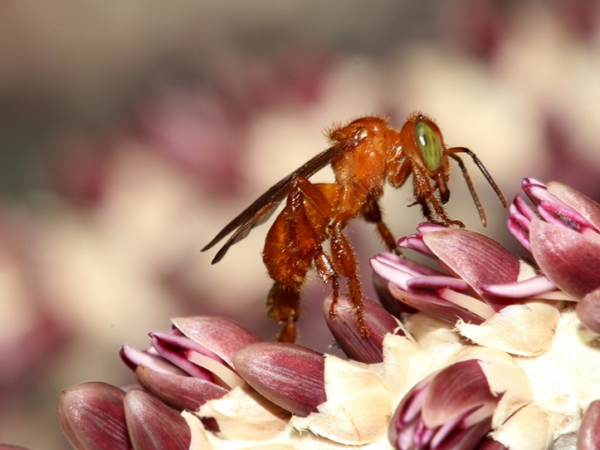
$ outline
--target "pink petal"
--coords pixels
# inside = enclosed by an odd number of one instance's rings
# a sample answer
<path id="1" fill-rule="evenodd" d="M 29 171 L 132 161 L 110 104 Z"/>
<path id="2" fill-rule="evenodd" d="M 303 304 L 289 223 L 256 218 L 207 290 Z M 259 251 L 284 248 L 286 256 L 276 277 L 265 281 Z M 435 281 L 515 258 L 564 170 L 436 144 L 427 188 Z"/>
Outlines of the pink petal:
<path id="1" fill-rule="evenodd" d="M 588 220 L 593 225 L 598 229 L 600 229 L 600 205 L 578 191 L 570 187 L 557 182 L 550 182 L 548 185 L 548 190 L 553 194 Z"/>
<path id="2" fill-rule="evenodd" d="M 427 377 L 417 384 L 404 398 L 398 407 L 391 422 L 389 437 L 398 450 L 431 449 L 471 450 L 490 430 L 492 415 L 501 397 L 496 397 L 492 394 L 486 377 L 477 360 L 468 360 L 453 364 L 438 372 Z"/>
<path id="3" fill-rule="evenodd" d="M 228 390 L 209 381 L 203 379 L 187 376 L 181 376 L 157 372 L 148 368 L 143 366 L 139 366 L 136 371 L 137 378 L 141 385 L 157 397 L 172 407 L 181 410 L 197 411 L 201 405 L 209 400 L 220 398 L 229 392 Z"/>
<path id="4" fill-rule="evenodd" d="M 397 300 L 390 292 L 389 286 L 389 282 L 381 277 L 374 271 L 372 273 L 373 283 L 377 297 L 383 307 L 391 314 L 395 317 L 400 318 L 404 312 L 411 314 L 417 312 L 417 310 L 402 302 Z"/>
<path id="5" fill-rule="evenodd" d="M 121 358 L 130 369 L 134 371 L 140 365 L 151 368 L 155 371 L 167 374 L 180 375 L 184 375 L 186 373 L 162 357 L 157 354 L 153 354 L 147 351 L 142 351 L 126 344 L 121 347 L 120 354 Z"/>
<path id="6" fill-rule="evenodd" d="M 533 256 L 540 267 L 547 277 L 566 293 L 580 299 L 600 286 L 600 239 L 593 239 L 561 226 L 551 224 L 535 219 L 531 224 L 530 236 Z"/>
<path id="7" fill-rule="evenodd" d="M 545 184 L 535 179 L 531 178 L 525 178 L 522 182 L 522 188 L 529 197 L 537 206 L 541 201 L 560 202 L 558 198 L 549 192 Z"/>
<path id="8" fill-rule="evenodd" d="M 507 298 L 519 298 L 536 297 L 546 293 L 557 289 L 555 284 L 550 281 L 545 275 L 540 275 L 518 282 L 499 285 L 481 286 L 481 290 L 485 293 Z"/>
<path id="9" fill-rule="evenodd" d="M 446 274 L 416 262 L 391 254 L 385 253 L 381 253 L 370 259 L 370 263 L 373 270 L 382 278 L 399 286 L 406 288 L 408 280 L 414 277 L 431 276 L 448 276 Z"/>
<path id="10" fill-rule="evenodd" d="M 484 318 L 453 303 L 436 294 L 428 293 L 424 291 L 412 291 L 408 292 L 390 283 L 390 293 L 400 301 L 414 308 L 454 324 L 458 319 L 462 319 L 463 321 L 478 325 L 484 322 Z M 472 300 L 481 301 L 474 298 Z"/>
<path id="11" fill-rule="evenodd" d="M 582 233 L 589 229 L 597 232 L 598 230 L 588 221 L 570 207 L 561 205 L 553 202 L 542 201 L 538 207 L 538 211 L 541 217 L 549 223 L 564 226 L 579 232 Z"/>
<path id="12" fill-rule="evenodd" d="M 479 286 L 511 283 L 517 281 L 520 270 L 520 259 L 495 241 L 485 236 L 475 232 L 463 229 L 448 229 L 429 233 L 424 236 L 424 240 L 427 245 L 448 269 L 464 280 L 476 291 L 482 293 Z"/>
<path id="13" fill-rule="evenodd" d="M 423 419 L 429 427 L 440 426 L 452 419 L 483 405 L 491 405 L 490 417 L 500 398 L 491 393 L 489 384 L 478 360 L 472 359 L 453 364 L 441 371 L 433 377 L 427 389 L 427 393 L 424 399 L 423 408 Z"/>
<path id="14" fill-rule="evenodd" d="M 515 214 L 521 216 L 525 219 L 530 221 L 537 218 L 536 214 L 529 206 L 521 196 L 522 195 L 516 195 L 514 200 L 509 209 L 510 215 Z"/>
<path id="15" fill-rule="evenodd" d="M 531 248 L 529 238 L 529 223 L 531 222 L 526 221 L 519 217 L 511 215 L 507 221 L 507 226 L 510 232 L 521 244 L 525 249 L 531 252 Z"/>
<path id="16" fill-rule="evenodd" d="M 233 359 L 238 350 L 249 344 L 260 341 L 260 338 L 236 322 L 226 318 L 215 316 L 201 316 L 197 317 L 192 317 L 171 319 L 174 326 L 186 336 L 198 344 L 204 347 L 224 361 L 232 368 L 233 363 Z"/>
<path id="17" fill-rule="evenodd" d="M 189 360 L 189 356 L 191 352 L 196 352 L 214 359 L 219 360 L 215 355 L 210 353 L 203 347 L 190 340 L 189 338 L 166 333 L 157 333 L 150 333 L 154 348 L 159 352 L 161 356 L 191 375 L 195 377 L 207 380 L 213 382 L 214 378 L 209 371 L 205 370 Z"/>
<path id="18" fill-rule="evenodd" d="M 469 289 L 469 285 L 463 280 L 448 276 L 428 276 L 424 277 L 416 277 L 408 280 L 407 285 L 410 290 L 416 290 L 420 289 L 425 290 L 434 290 L 446 288 L 461 292 L 465 292 Z"/>
<path id="19" fill-rule="evenodd" d="M 420 232 L 403 237 L 398 240 L 398 245 L 400 248 L 413 250 L 428 256 L 432 256 L 432 253 L 422 240 L 423 236 Z"/>
<path id="20" fill-rule="evenodd" d="M 420 233 L 426 233 L 439 230 L 445 229 L 449 228 L 444 225 L 434 223 L 430 222 L 422 222 L 418 224 L 417 229 Z"/>

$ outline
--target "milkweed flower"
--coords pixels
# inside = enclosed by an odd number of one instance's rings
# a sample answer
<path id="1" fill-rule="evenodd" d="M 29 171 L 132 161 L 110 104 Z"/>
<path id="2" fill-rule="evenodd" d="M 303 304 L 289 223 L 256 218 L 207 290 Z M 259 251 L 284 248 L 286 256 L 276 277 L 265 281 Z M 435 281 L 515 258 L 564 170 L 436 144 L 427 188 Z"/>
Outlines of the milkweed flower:
<path id="1" fill-rule="evenodd" d="M 538 215 L 518 195 L 511 207 L 511 213 L 508 223 L 510 230 L 531 253 L 542 270 L 561 290 L 580 301 L 577 307 L 578 316 L 584 325 L 595 332 L 600 334 L 600 292 L 596 292 L 600 285 L 600 205 L 568 186 L 556 182 L 546 185 L 532 178 L 525 178 L 523 182 L 523 189 L 535 205 Z"/>
<path id="2" fill-rule="evenodd" d="M 524 373 L 533 396 L 526 407 L 530 412 L 526 415 L 520 409 L 502 424 L 490 423 L 484 448 L 573 448 L 579 432 L 580 448 L 600 448 L 600 441 L 590 445 L 599 425 L 595 403 L 600 397 L 600 388 L 596 380 L 600 373 L 600 355 L 593 344 L 599 329 L 598 288 L 600 284 L 598 275 L 600 206 L 570 187 L 557 183 L 544 184 L 528 177 L 522 187 L 535 206 L 535 210 L 519 195 L 511 205 L 508 228 L 533 256 L 534 264 L 527 263 L 490 238 L 468 230 L 449 229 L 432 224 L 421 224 L 417 233 L 400 240 L 400 246 L 427 255 L 438 263 L 440 270 L 387 254 L 376 255 L 371 261 L 374 272 L 389 284 L 378 286 L 390 300 L 389 296 L 449 323 L 457 334 L 480 346 L 505 352 Z M 422 436 L 413 432 L 414 424 L 397 412 L 396 426 L 400 429 L 397 448 L 421 448 L 421 441 L 441 446 L 442 438 L 435 439 L 435 422 L 424 420 L 421 424 Z M 537 443 L 524 443 L 523 438 L 531 435 L 534 424 L 548 431 L 536 431 Z M 455 423 L 453 430 L 455 438 L 469 428 Z M 408 395 L 402 402 L 400 410 L 407 410 Z M 456 419 L 449 416 L 446 425 Z"/>
<path id="3" fill-rule="evenodd" d="M 435 269 L 400 256 L 380 253 L 371 259 L 376 289 L 385 307 L 365 298 L 362 306 L 367 338 L 362 335 L 351 302 L 343 295 L 337 300 L 334 317 L 329 314 L 332 298 L 323 300 L 323 317 L 348 360 L 291 343 L 263 342 L 240 325 L 226 319 L 207 316 L 173 320 L 174 329 L 167 333 L 150 332 L 152 347 L 143 351 L 124 345 L 120 356 L 135 372 L 140 385 L 126 390 L 101 383 L 88 383 L 63 391 L 58 411 L 64 431 L 75 449 L 135 448 L 238 449 L 262 448 L 285 449 L 338 449 L 344 446 L 367 449 L 404 450 L 527 450 L 572 449 L 591 450 L 600 448 L 600 351 L 594 326 L 598 321 L 592 307 L 587 325 L 580 306 L 594 307 L 598 296 L 593 271 L 587 266 L 597 255 L 594 246 L 581 246 L 581 238 L 596 242 L 598 205 L 567 188 L 526 179 L 524 187 L 537 209 L 530 208 L 520 196 L 511 207 L 509 226 L 535 260 L 529 264 L 490 238 L 465 229 L 451 229 L 433 224 L 421 224 L 416 233 L 399 240 L 401 247 L 423 253 L 440 266 Z M 567 231 L 561 241 L 549 246 L 544 238 L 552 239 Z M 552 250 L 558 245 L 562 261 L 553 261 Z M 583 275 L 578 279 L 577 267 L 582 267 Z"/>

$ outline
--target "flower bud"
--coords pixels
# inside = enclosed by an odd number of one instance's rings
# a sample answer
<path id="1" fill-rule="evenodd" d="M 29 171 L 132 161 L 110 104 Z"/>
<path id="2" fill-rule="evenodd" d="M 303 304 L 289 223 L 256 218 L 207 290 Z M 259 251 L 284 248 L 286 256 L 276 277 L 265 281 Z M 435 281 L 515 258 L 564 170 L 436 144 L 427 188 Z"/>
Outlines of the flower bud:
<path id="1" fill-rule="evenodd" d="M 383 362 L 383 341 L 386 334 L 393 333 L 399 326 L 398 322 L 380 305 L 365 298 L 362 303 L 364 324 L 369 332 L 369 338 L 363 337 L 355 315 L 354 308 L 348 297 L 340 296 L 335 308 L 336 316 L 332 320 L 329 314 L 332 298 L 326 298 L 323 303 L 323 312 L 326 323 L 339 346 L 350 359 L 370 364 Z"/>
<path id="2" fill-rule="evenodd" d="M 324 359 L 322 354 L 296 344 L 263 342 L 249 345 L 238 352 L 234 359 L 234 366 L 243 379 L 267 399 L 296 415 L 304 416 L 317 411 L 317 406 L 326 400 L 324 385 Z"/>
<path id="3" fill-rule="evenodd" d="M 191 442 L 191 435 L 190 430 L 184 418 L 175 410 L 170 408 L 157 399 L 141 390 L 132 390 L 127 393 L 124 399 L 125 418 L 134 450 L 160 450 L 164 449 L 177 450 L 188 450 Z"/>
<path id="4" fill-rule="evenodd" d="M 126 424 L 123 402 L 125 392 L 113 386 L 98 382 L 89 382 L 64 390 L 59 397 L 58 412 L 59 419 L 65 435 L 73 447 L 79 450 L 130 450 L 131 446 Z"/>

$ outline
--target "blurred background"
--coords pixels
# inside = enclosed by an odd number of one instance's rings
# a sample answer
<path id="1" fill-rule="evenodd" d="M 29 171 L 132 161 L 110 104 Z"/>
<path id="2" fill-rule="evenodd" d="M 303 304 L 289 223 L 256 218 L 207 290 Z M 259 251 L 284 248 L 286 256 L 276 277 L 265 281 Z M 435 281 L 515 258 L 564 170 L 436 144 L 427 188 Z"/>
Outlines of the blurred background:
<path id="1" fill-rule="evenodd" d="M 148 331 L 169 329 L 169 317 L 214 313 L 234 318 L 267 340 L 278 331 L 266 318 L 264 304 L 270 284 L 260 257 L 267 226 L 255 230 L 217 265 L 209 264 L 216 251 L 199 251 L 225 224 L 273 184 L 327 146 L 323 133 L 329 127 L 366 114 L 387 114 L 398 128 L 412 111 L 420 110 L 436 119 L 448 145 L 467 146 L 479 156 L 511 202 L 525 176 L 568 183 L 595 199 L 600 198 L 600 4 L 594 0 L 512 1 L 508 0 L 404 1 L 331 0 L 319 2 L 261 0 L 228 2 L 183 0 L 159 1 L 5 0 L 0 4 L 0 441 L 37 449 L 67 449 L 54 412 L 60 390 L 83 381 L 98 380 L 124 386 L 134 380 L 117 355 L 123 342 L 146 348 Z M 320 316 L 320 301 L 330 290 L 312 281 L 306 287 L 300 342 L 324 352 L 333 342 Z M 419 209 L 409 207 L 412 191 L 410 181 L 402 190 L 387 189 L 383 204 L 389 226 L 398 237 L 409 234 L 421 220 Z M 519 253 L 518 246 L 505 230 L 506 213 L 473 163 L 466 161 L 490 222 L 485 232 Z M 472 229 L 484 231 L 459 171 L 455 168 L 448 211 Z M 367 258 L 383 249 L 371 227 L 358 221 L 347 229 L 361 259 L 366 293 L 372 297 Z M 333 173 L 326 168 L 313 179 L 330 182 Z"/>

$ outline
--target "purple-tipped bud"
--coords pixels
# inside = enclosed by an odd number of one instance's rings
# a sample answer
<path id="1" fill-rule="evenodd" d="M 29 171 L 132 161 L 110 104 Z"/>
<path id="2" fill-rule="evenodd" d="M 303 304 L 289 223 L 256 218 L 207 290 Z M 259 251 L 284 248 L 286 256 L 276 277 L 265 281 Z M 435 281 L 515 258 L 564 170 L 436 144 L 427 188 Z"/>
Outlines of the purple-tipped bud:
<path id="1" fill-rule="evenodd" d="M 126 424 L 123 402 L 126 393 L 113 386 L 98 382 L 86 383 L 64 390 L 59 397 L 58 414 L 63 431 L 72 446 L 78 450 L 130 450 L 131 446 Z"/>
<path id="2" fill-rule="evenodd" d="M 317 406 L 326 401 L 324 382 L 324 358 L 322 354 L 298 345 L 273 342 L 264 342 L 249 345 L 238 352 L 234 359 L 234 366 L 242 378 L 263 396 L 277 405 L 299 416 L 304 416 L 317 411 Z"/>
<path id="3" fill-rule="evenodd" d="M 584 415 L 579 431 L 577 442 L 577 450 L 600 450 L 600 400 L 596 400 L 590 404 Z"/>
<path id="4" fill-rule="evenodd" d="M 124 404 L 126 421 L 134 450 L 160 450 L 164 449 L 177 450 L 188 450 L 191 442 L 191 432 L 188 425 L 180 414 L 145 392 L 138 390 L 132 390 L 125 395 Z"/>
<path id="5" fill-rule="evenodd" d="M 398 450 L 428 449 L 432 450 L 453 449 L 472 449 L 489 431 L 492 421 L 492 415 L 501 397 L 493 395 L 487 379 L 476 358 L 456 363 L 426 378 L 419 383 L 404 397 L 397 410 L 391 423 L 390 438 Z"/>
<path id="6" fill-rule="evenodd" d="M 149 334 L 152 340 L 152 347 L 142 352 L 125 344 L 120 353 L 123 360 L 133 371 L 143 366 L 143 370 L 137 370 L 140 383 L 156 396 L 175 408 L 196 410 L 208 400 L 222 397 L 228 390 L 243 383 L 239 376 L 233 371 L 233 357 L 238 350 L 251 343 L 259 342 L 259 338 L 232 320 L 211 316 L 194 317 L 173 319 L 174 329 L 167 333 L 154 332 Z"/>
<path id="7" fill-rule="evenodd" d="M 171 406 L 179 410 L 187 410 L 194 411 L 198 410 L 200 406 L 210 400 L 223 397 L 228 391 L 228 390 L 209 381 L 198 378 L 168 374 L 162 373 L 143 366 L 139 366 L 136 371 L 137 378 L 141 385 L 153 394 Z"/>
<path id="8" fill-rule="evenodd" d="M 326 298 L 323 303 L 323 312 L 326 323 L 339 346 L 350 359 L 370 364 L 383 362 L 383 341 L 386 334 L 393 333 L 399 326 L 396 320 L 380 305 L 368 299 L 363 300 L 363 313 L 364 323 L 369 333 L 369 338 L 364 338 L 358 325 L 353 306 L 348 297 L 340 296 L 336 305 L 336 317 L 332 320 L 329 314 L 332 298 Z"/>

